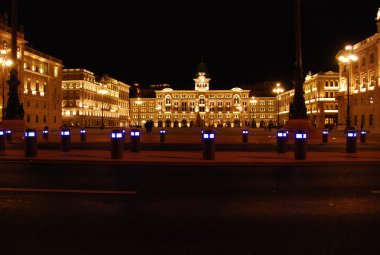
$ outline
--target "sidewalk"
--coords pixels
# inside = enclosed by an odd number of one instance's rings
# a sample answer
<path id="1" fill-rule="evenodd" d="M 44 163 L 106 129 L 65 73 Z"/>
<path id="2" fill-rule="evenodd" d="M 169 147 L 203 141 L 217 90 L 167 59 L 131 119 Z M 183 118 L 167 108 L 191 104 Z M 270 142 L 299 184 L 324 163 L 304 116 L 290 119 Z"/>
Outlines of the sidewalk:
<path id="1" fill-rule="evenodd" d="M 165 143 L 161 144 L 158 128 L 150 135 L 145 134 L 142 130 L 141 139 L 142 150 L 136 153 L 124 148 L 123 159 L 111 159 L 110 130 L 90 130 L 85 143 L 81 142 L 78 132 L 74 132 L 71 138 L 72 150 L 67 152 L 61 151 L 60 147 L 61 141 L 58 133 L 51 134 L 49 142 L 43 141 L 42 136 L 38 137 L 38 149 L 36 157 L 24 157 L 24 139 L 17 140 L 6 146 L 6 151 L 0 151 L 0 161 L 61 162 L 113 163 L 176 164 L 312 164 L 335 163 L 380 163 L 380 136 L 373 134 L 368 135 L 367 145 L 359 145 L 359 138 L 357 139 L 358 149 L 357 153 L 345 153 L 346 139 L 344 133 L 337 131 L 329 133 L 328 145 L 322 145 L 322 137 L 307 140 L 308 148 L 306 159 L 300 160 L 295 158 L 294 151 L 289 148 L 285 154 L 276 153 L 276 131 L 267 132 L 257 129 L 250 129 L 247 143 L 242 146 L 242 137 L 240 129 L 222 129 L 216 130 L 215 146 L 216 144 L 215 159 L 211 160 L 204 160 L 202 156 L 200 129 L 169 129 L 166 134 Z M 124 143 L 130 144 L 130 137 L 128 132 Z M 288 144 L 294 144 L 294 139 L 289 139 Z M 154 149 L 145 150 L 149 147 Z M 183 150 L 188 147 L 192 149 Z"/>
<path id="2" fill-rule="evenodd" d="M 197 152 L 193 151 L 188 152 L 178 151 L 144 151 L 136 152 L 124 151 L 122 159 L 111 159 L 111 150 L 73 150 L 66 152 L 55 150 L 38 150 L 36 157 L 24 157 L 24 150 L 7 150 L 5 151 L 0 151 L 0 161 L 17 161 L 40 162 L 53 162 L 57 163 L 62 162 L 89 163 L 108 163 L 159 164 L 230 164 L 234 165 L 243 164 L 307 164 L 342 163 L 358 164 L 369 163 L 380 163 L 380 151 L 369 151 L 352 153 L 338 152 L 307 152 L 306 159 L 295 159 L 294 152 L 290 151 L 280 154 L 275 151 L 271 152 L 235 152 L 225 151 L 215 152 L 215 159 L 211 160 L 203 160 L 202 151 Z"/>

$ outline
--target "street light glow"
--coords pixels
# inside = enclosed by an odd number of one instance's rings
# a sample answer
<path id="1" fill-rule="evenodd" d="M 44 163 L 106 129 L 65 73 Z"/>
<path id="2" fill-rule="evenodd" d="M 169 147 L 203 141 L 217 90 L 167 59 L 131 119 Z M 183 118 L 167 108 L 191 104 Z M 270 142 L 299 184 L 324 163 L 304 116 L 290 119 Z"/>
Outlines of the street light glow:
<path id="1" fill-rule="evenodd" d="M 347 113 L 346 120 L 346 129 L 352 128 L 351 127 L 350 116 L 350 86 L 350 80 L 351 62 L 354 62 L 358 60 L 358 57 L 352 53 L 352 51 L 353 47 L 350 45 L 346 45 L 345 47 L 345 51 L 338 57 L 338 61 L 342 63 L 343 65 L 347 65 L 348 69 L 347 82 L 347 106 L 346 115 Z"/>
<path id="2" fill-rule="evenodd" d="M 106 89 L 100 89 L 97 91 L 100 95 L 101 94 L 102 97 L 101 102 L 101 125 L 100 129 L 104 129 L 104 109 L 103 105 L 104 103 L 103 96 L 108 93 Z"/>
<path id="3" fill-rule="evenodd" d="M 3 43 L 3 45 L 0 51 L 0 64 L 2 68 L 2 79 L 3 77 L 2 84 L 2 119 L 4 119 L 5 111 L 5 69 L 13 64 L 12 60 L 7 57 L 7 48 L 5 43 Z"/>
<path id="4" fill-rule="evenodd" d="M 276 87 L 273 90 L 274 93 L 277 93 L 277 129 L 279 128 L 280 124 L 280 120 L 279 115 L 280 117 L 279 108 L 279 94 L 285 91 L 284 90 L 283 88 L 282 88 L 280 83 L 276 83 Z"/>

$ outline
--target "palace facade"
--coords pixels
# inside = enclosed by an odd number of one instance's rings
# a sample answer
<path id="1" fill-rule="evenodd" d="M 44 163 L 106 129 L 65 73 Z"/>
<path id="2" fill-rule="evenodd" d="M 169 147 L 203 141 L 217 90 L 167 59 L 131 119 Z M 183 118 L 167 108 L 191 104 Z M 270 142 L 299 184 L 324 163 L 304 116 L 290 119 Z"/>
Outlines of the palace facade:
<path id="1" fill-rule="evenodd" d="M 62 96 L 61 90 L 62 78 L 62 61 L 58 59 L 29 47 L 24 45 L 28 42 L 24 38 L 24 34 L 18 31 L 17 48 L 17 62 L 12 65 L 17 65 L 18 77 L 20 84 L 18 88 L 20 101 L 23 105 L 24 111 L 24 119 L 27 128 L 34 128 L 40 130 L 47 126 L 51 129 L 58 129 L 62 124 L 61 104 Z M 4 53 L 4 58 L 11 58 L 11 52 L 12 30 L 7 24 L 6 19 L 2 17 L 0 25 L 0 46 Z M 1 73 L 1 80 L 2 84 L 1 95 L 1 105 L 2 109 L 7 106 L 8 92 L 8 87 L 7 80 L 9 80 L 9 72 L 12 67 L 6 67 L 4 66 Z"/>
<path id="2" fill-rule="evenodd" d="M 97 78 L 95 74 L 85 69 L 63 69 L 62 88 L 63 92 L 62 109 L 62 120 L 64 126 L 73 127 L 124 127 L 129 126 L 130 119 L 129 116 L 129 92 L 130 86 L 106 75 Z"/>
<path id="3" fill-rule="evenodd" d="M 347 63 L 339 61 L 339 76 L 340 82 L 339 93 L 337 94 L 339 115 L 338 123 L 345 127 L 347 120 L 347 106 L 349 100 L 350 112 L 349 110 L 351 127 L 352 126 L 358 129 L 375 130 L 380 131 L 380 44 L 380 7 L 376 16 L 377 33 L 349 47 L 349 53 L 357 57 L 357 60 Z M 337 53 L 337 60 L 341 56 L 347 54 L 347 49 L 343 49 Z"/>
<path id="4" fill-rule="evenodd" d="M 262 126 L 272 123 L 275 125 L 276 119 L 276 97 L 261 97 L 255 98 L 250 95 L 251 90 L 246 90 L 236 87 L 229 90 L 210 90 L 210 78 L 204 63 L 200 63 L 198 67 L 194 80 L 195 84 L 194 90 L 176 90 L 166 87 L 161 90 L 155 90 L 155 98 L 131 98 L 131 115 L 132 125 L 142 125 L 148 120 L 152 120 L 155 127 L 194 127 L 198 126 L 221 127 L 235 127 Z"/>

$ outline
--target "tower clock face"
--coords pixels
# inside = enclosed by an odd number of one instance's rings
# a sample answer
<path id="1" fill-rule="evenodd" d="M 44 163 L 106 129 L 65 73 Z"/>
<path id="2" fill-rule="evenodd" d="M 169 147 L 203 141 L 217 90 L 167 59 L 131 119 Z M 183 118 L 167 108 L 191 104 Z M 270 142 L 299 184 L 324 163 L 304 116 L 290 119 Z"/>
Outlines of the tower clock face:
<path id="1" fill-rule="evenodd" d="M 201 75 L 199 77 L 200 82 L 205 82 L 205 76 Z"/>

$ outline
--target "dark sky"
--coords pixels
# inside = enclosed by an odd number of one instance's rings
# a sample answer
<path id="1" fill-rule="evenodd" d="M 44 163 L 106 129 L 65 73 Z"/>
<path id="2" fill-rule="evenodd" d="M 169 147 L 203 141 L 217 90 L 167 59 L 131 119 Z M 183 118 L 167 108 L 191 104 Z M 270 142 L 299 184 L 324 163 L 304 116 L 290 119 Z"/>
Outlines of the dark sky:
<path id="1" fill-rule="evenodd" d="M 211 89 L 229 89 L 243 83 L 252 83 L 264 81 L 279 81 L 291 88 L 295 59 L 294 20 L 294 0 L 260 1 L 226 0 L 222 1 L 206 0 L 106 0 L 67 0 L 61 1 L 19 0 L 19 24 L 24 26 L 26 40 L 36 49 L 62 60 L 65 68 L 85 68 L 98 74 L 106 73 L 115 78 L 131 85 L 135 82 L 142 84 L 170 83 L 177 89 L 192 89 L 194 72 L 203 55 L 211 75 Z M 337 70 L 335 55 L 344 45 L 356 43 L 376 33 L 375 19 L 380 0 L 362 0 L 353 5 L 345 0 L 301 0 L 303 69 L 305 75 L 309 70 L 314 73 L 321 71 Z M 10 7 L 11 0 L 2 0 L 3 6 Z"/>

